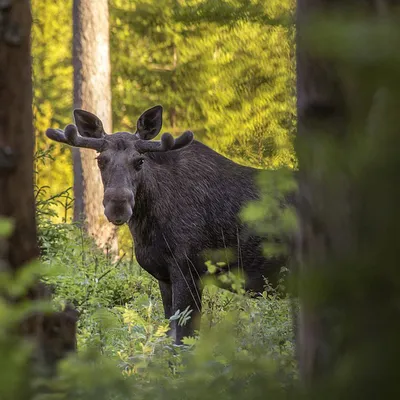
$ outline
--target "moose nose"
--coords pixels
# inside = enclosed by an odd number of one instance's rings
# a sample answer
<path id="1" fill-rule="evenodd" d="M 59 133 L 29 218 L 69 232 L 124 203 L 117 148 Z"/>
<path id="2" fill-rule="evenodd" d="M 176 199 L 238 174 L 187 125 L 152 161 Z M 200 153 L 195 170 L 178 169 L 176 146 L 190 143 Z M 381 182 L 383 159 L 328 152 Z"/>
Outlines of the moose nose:
<path id="1" fill-rule="evenodd" d="M 130 190 L 124 189 L 117 190 L 115 189 L 107 189 L 104 195 L 104 199 L 103 203 L 105 208 L 105 215 L 109 221 L 115 225 L 121 225 L 129 221 L 131 217 L 133 212 L 134 198 L 133 194 Z"/>
<path id="2" fill-rule="evenodd" d="M 131 190 L 123 188 L 122 189 L 114 188 L 110 188 L 105 191 L 103 204 L 106 205 L 107 203 L 112 202 L 118 204 L 122 204 L 127 203 L 132 204 L 133 200 L 133 194 Z"/>

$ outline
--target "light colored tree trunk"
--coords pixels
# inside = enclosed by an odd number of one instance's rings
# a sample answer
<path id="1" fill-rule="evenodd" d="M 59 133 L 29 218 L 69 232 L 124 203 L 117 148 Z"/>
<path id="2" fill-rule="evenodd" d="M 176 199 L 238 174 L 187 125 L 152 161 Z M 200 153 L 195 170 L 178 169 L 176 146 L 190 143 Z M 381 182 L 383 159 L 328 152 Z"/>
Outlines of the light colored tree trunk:
<path id="1" fill-rule="evenodd" d="M 109 43 L 109 13 L 107 0 L 73 0 L 73 55 L 74 77 L 74 108 L 81 108 L 97 115 L 102 120 L 105 131 L 110 134 L 112 129 L 110 66 Z M 106 220 L 102 204 L 103 194 L 103 186 L 93 150 L 81 149 L 73 149 L 74 168 L 74 191 L 75 197 L 74 220 L 79 221 L 83 219 L 88 234 L 94 238 L 98 246 L 103 248 L 108 247 L 115 253 L 117 248 L 116 228 Z"/>

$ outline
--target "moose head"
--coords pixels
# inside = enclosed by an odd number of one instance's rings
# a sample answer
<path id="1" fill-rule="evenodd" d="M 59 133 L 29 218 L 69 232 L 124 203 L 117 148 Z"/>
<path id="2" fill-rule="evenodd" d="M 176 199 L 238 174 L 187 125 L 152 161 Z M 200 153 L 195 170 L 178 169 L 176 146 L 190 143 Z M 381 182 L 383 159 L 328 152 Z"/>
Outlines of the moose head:
<path id="1" fill-rule="evenodd" d="M 193 133 L 187 130 L 179 137 L 175 139 L 168 133 L 163 134 L 160 141 L 150 141 L 160 133 L 162 125 L 162 107 L 158 105 L 145 111 L 138 119 L 135 133 L 119 132 L 112 134 L 107 134 L 104 130 L 101 120 L 95 115 L 87 111 L 76 108 L 73 112 L 75 123 L 67 126 L 64 131 L 57 129 L 47 129 L 46 134 L 50 139 L 67 144 L 71 146 L 96 150 L 99 154 L 97 160 L 104 187 L 104 197 L 103 202 L 106 218 L 115 225 L 121 225 L 128 222 L 132 217 L 137 191 L 149 171 L 150 166 L 146 165 L 149 160 L 148 153 L 159 152 L 165 152 L 179 149 L 188 145 L 193 141 Z"/>

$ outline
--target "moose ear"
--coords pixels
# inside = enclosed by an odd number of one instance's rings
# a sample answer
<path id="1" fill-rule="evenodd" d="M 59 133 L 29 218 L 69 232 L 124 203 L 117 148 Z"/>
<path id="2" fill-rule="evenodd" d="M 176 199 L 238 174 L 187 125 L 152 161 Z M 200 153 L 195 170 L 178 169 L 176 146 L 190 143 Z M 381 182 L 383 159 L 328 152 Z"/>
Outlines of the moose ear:
<path id="1" fill-rule="evenodd" d="M 71 303 L 67 303 L 63 311 L 65 314 L 69 316 L 75 320 L 79 319 L 80 313 Z"/>
<path id="2" fill-rule="evenodd" d="M 73 112 L 75 123 L 78 129 L 79 134 L 84 137 L 97 138 L 102 138 L 105 134 L 102 122 L 97 116 L 87 111 L 80 109 L 75 109 Z"/>
<path id="3" fill-rule="evenodd" d="M 144 140 L 148 140 L 152 139 L 157 136 L 161 129 L 162 125 L 162 114 L 163 110 L 162 106 L 158 105 L 145 111 L 139 118 L 137 122 L 137 129 L 136 133 L 140 139 Z"/>

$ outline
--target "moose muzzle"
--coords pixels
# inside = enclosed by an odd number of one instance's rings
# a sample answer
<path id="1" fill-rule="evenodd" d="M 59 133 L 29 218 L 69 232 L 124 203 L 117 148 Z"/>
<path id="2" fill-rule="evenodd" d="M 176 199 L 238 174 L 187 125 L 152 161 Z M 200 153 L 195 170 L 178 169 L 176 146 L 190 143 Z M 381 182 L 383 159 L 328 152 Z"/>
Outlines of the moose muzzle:
<path id="1" fill-rule="evenodd" d="M 121 225 L 129 221 L 131 217 L 133 212 L 134 200 L 134 195 L 129 189 L 109 188 L 104 192 L 104 198 L 103 203 L 105 210 L 105 215 L 109 221 L 115 225 Z"/>

